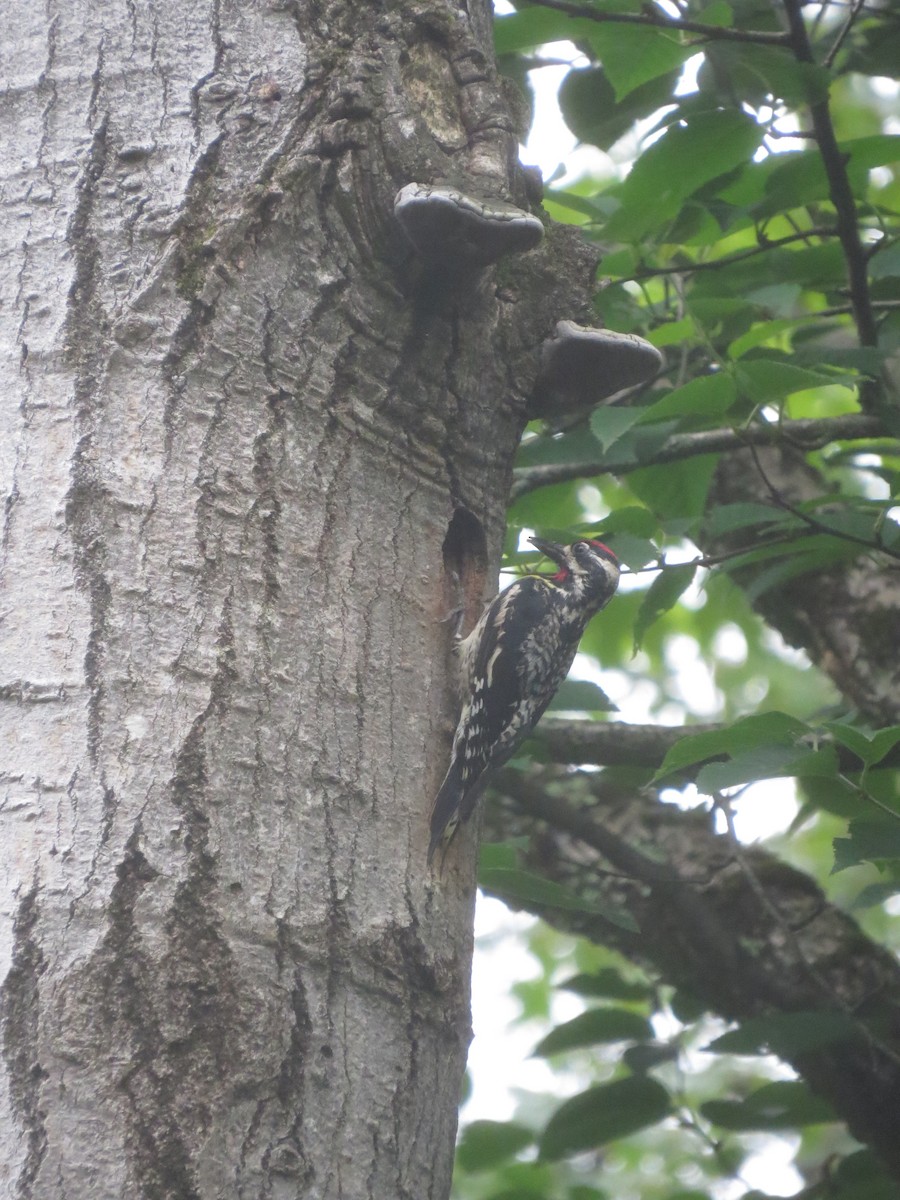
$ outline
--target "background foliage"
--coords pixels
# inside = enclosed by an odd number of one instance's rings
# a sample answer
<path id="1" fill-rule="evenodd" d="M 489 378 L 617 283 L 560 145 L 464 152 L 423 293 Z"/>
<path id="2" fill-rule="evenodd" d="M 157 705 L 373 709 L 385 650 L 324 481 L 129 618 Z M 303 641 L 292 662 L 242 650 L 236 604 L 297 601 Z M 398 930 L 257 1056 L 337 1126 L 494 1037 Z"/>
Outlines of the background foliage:
<path id="1" fill-rule="evenodd" d="M 802 871 L 860 925 L 861 954 L 896 945 L 900 879 L 900 702 L 895 689 L 900 622 L 896 609 L 848 605 L 860 579 L 896 582 L 900 556 L 897 490 L 900 454 L 895 362 L 900 338 L 900 11 L 886 3 L 839 3 L 601 0 L 578 4 L 547 0 L 496 18 L 496 47 L 502 69 L 522 83 L 567 40 L 580 52 L 559 93 L 563 116 L 580 141 L 608 153 L 608 171 L 547 187 L 544 207 L 555 220 L 577 225 L 601 252 L 594 321 L 648 338 L 667 356 L 659 377 L 606 406 L 530 426 L 523 441 L 509 519 L 507 566 L 522 562 L 523 533 L 601 532 L 630 571 L 615 601 L 587 632 L 576 671 L 586 682 L 569 684 L 501 790 L 520 800 L 529 786 L 579 809 L 594 787 L 616 788 L 688 810 L 716 830 L 763 904 L 778 909 L 776 860 Z M 547 919 L 527 934 L 539 976 L 511 986 L 536 1048 L 559 1078 L 553 1094 L 522 1094 L 514 1121 L 474 1121 L 462 1129 L 454 1189 L 459 1200 L 595 1200 L 609 1196 L 697 1200 L 750 1193 L 742 1168 L 776 1138 L 810 1197 L 897 1197 L 900 1185 L 880 1156 L 860 1143 L 796 1065 L 845 1038 L 856 1013 L 839 1004 L 804 1008 L 761 1003 L 738 1022 L 627 948 L 638 923 L 628 903 L 562 883 L 526 838 L 492 842 L 490 813 L 481 869 L 482 888 Z M 847 637 L 856 621 L 880 622 L 885 678 L 880 683 L 833 664 L 812 621 L 792 618 L 822 581 L 822 614 L 847 601 Z M 785 819 L 764 848 L 778 859 L 743 856 L 735 821 L 773 795 L 783 799 Z M 662 725 L 667 733 L 632 755 L 601 734 L 616 719 Z M 559 750 L 576 718 L 599 739 L 585 752 Z M 578 912 L 611 935 L 578 936 Z M 596 677 L 623 711 L 610 717 Z"/>

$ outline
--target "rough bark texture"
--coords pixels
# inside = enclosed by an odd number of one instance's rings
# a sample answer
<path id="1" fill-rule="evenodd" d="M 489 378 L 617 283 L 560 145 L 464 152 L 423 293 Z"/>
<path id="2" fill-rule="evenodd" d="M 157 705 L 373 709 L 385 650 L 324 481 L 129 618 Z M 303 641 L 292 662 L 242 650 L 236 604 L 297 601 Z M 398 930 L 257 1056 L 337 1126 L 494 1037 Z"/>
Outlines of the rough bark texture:
<path id="1" fill-rule="evenodd" d="M 637 766 L 645 770 L 654 771 L 661 767 L 668 751 L 687 734 L 694 736 L 701 733 L 723 731 L 727 726 L 720 724 L 694 724 L 687 726 L 642 725 L 613 721 L 603 723 L 578 719 L 568 719 L 544 715 L 536 735 L 541 742 L 543 753 L 549 761 L 582 765 L 619 766 Z M 827 744 L 834 750 L 840 770 L 853 774 L 861 770 L 861 760 L 846 747 L 822 737 L 817 739 L 818 746 Z M 693 781 L 705 763 L 725 759 L 724 754 L 690 764 L 674 774 L 677 781 Z M 885 754 L 878 764 L 879 770 L 900 766 L 900 743 Z"/>
<path id="2" fill-rule="evenodd" d="M 900 1094 L 900 968 L 892 954 L 866 937 L 854 920 L 827 901 L 813 880 L 758 849 L 739 851 L 726 837 L 714 834 L 706 812 L 683 812 L 647 796 L 609 786 L 601 776 L 554 776 L 552 769 L 541 781 L 506 771 L 500 783 L 501 801 L 487 810 L 486 836 L 532 836 L 529 865 L 588 901 L 594 899 L 629 910 L 640 928 L 635 934 L 586 914 L 532 908 L 556 926 L 616 948 L 688 992 L 710 1010 L 730 1020 L 815 1011 L 841 1022 L 842 1032 L 801 1053 L 775 1048 L 834 1108 L 857 1138 L 873 1146 L 894 1175 L 900 1178 L 900 1145 L 896 1136 Z"/>
<path id="3" fill-rule="evenodd" d="M 509 116 L 492 67 L 487 2 L 329 3 L 51 3 L 8 19 L 3 38 L 11 87 L 3 94 L 3 343 L 12 378 L 4 389 L 0 465 L 4 487 L 0 709 L 3 734 L 0 1153 L 3 1195 L 27 1197 L 421 1197 L 446 1195 L 466 1044 L 473 879 L 470 849 L 434 878 L 424 868 L 429 799 L 447 761 L 446 604 L 441 544 L 458 505 L 478 515 L 496 562 L 511 464 L 542 337 L 586 304 L 589 260 L 560 234 L 529 258 L 458 279 L 450 292 L 415 261 L 391 219 L 392 196 L 407 181 L 443 181 L 524 204 Z"/>
<path id="4" fill-rule="evenodd" d="M 876 726 L 900 723 L 900 640 L 897 635 L 900 606 L 900 571 L 895 560 L 861 552 L 853 564 L 842 563 L 834 569 L 803 574 L 763 593 L 755 602 L 756 610 L 792 645 L 803 648 L 822 670 L 831 676 L 839 690 Z M 789 448 L 765 448 L 752 455 L 747 450 L 726 456 L 715 475 L 711 504 L 750 502 L 771 503 L 774 493 L 793 505 L 828 494 L 828 483 L 809 465 L 800 451 Z M 751 583 L 755 573 L 751 567 L 742 578 Z M 752 542 L 752 533 L 743 532 L 742 537 Z M 827 510 L 820 515 L 827 525 Z"/>

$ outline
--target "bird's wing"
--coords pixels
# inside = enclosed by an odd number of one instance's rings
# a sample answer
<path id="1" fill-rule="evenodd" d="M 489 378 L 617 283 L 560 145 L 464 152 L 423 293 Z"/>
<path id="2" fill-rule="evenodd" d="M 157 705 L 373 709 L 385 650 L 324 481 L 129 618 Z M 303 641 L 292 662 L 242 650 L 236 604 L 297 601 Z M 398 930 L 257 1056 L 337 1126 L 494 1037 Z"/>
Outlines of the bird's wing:
<path id="1" fill-rule="evenodd" d="M 464 738 L 461 726 L 454 751 L 462 753 L 464 774 L 471 784 L 488 767 L 495 767 L 506 761 L 543 711 L 547 704 L 524 711 L 522 702 L 531 681 L 524 667 L 528 658 L 524 653 L 524 643 L 540 628 L 551 601 L 552 583 L 539 576 L 526 576 L 497 596 L 483 616 L 473 659 L 469 665 L 468 736 Z M 525 720 L 532 710 L 535 720 Z"/>

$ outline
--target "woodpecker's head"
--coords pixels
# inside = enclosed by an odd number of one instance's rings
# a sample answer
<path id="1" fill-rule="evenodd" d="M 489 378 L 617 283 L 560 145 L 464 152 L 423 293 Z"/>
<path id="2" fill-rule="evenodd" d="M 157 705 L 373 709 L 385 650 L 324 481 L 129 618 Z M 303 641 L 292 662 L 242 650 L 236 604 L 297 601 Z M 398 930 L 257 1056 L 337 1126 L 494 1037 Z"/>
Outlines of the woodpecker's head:
<path id="1" fill-rule="evenodd" d="M 566 546 L 532 536 L 530 540 L 535 547 L 556 563 L 559 569 L 550 579 L 571 593 L 592 612 L 599 610 L 612 598 L 618 586 L 620 570 L 618 561 L 613 553 L 601 542 L 593 540 L 580 540 Z"/>

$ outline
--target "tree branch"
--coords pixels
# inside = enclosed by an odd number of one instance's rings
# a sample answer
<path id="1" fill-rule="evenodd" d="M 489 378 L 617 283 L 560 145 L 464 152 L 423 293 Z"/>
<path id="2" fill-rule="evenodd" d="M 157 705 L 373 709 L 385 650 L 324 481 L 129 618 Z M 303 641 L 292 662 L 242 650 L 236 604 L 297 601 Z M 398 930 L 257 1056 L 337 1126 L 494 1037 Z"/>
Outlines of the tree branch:
<path id="1" fill-rule="evenodd" d="M 900 1143 L 896 1137 L 896 1112 L 900 1110 L 900 968 L 888 951 L 866 937 L 852 918 L 829 903 L 813 880 L 756 847 L 744 848 L 740 864 L 727 838 L 713 832 L 707 812 L 683 812 L 641 795 L 611 790 L 601 776 L 544 774 L 542 779 L 506 769 L 498 779 L 500 794 L 485 815 L 489 837 L 531 836 L 525 865 L 572 891 L 631 911 L 640 932 L 630 933 L 592 914 L 548 909 L 503 894 L 502 888 L 487 888 L 513 907 L 525 907 L 559 928 L 615 948 L 700 999 L 709 1009 L 731 1020 L 813 1010 L 837 1013 L 847 1024 L 847 1038 L 783 1055 L 847 1122 L 854 1135 L 876 1149 L 893 1173 L 900 1178 Z M 615 876 L 604 871 L 605 860 L 618 868 Z"/>
<path id="2" fill-rule="evenodd" d="M 823 563 L 818 569 L 790 576 L 771 588 L 753 588 L 767 564 L 748 564 L 730 577 L 740 586 L 750 588 L 753 607 L 791 645 L 803 648 L 814 662 L 830 677 L 849 702 L 876 726 L 900 723 L 900 659 L 896 637 L 892 636 L 900 603 L 900 571 L 885 569 L 883 562 L 863 556 L 853 562 Z M 788 501 L 799 508 L 828 494 L 829 481 L 813 468 L 799 449 L 785 443 L 763 449 L 763 466 L 770 481 Z M 771 494 L 754 467 L 749 449 L 721 458 L 707 498 L 708 512 L 723 504 L 748 503 L 771 504 Z M 699 545 L 704 554 L 746 548 L 745 535 L 739 531 L 713 538 L 698 530 Z"/>
<path id="3" fill-rule="evenodd" d="M 813 237 L 825 238 L 839 236 L 839 231 L 835 228 L 826 226 L 813 228 L 771 240 L 762 239 L 757 246 L 721 258 L 693 264 L 656 268 L 647 268 L 629 276 L 616 279 L 616 283 L 638 282 L 644 279 L 675 274 L 685 275 L 722 268 L 759 255 L 781 246 L 799 241 L 806 241 Z"/>
<path id="4" fill-rule="evenodd" d="M 656 9 L 646 5 L 642 13 L 621 13 L 604 11 L 565 0 L 540 0 L 540 6 L 549 8 L 574 18 L 581 18 L 600 23 L 619 23 L 661 28 L 677 32 L 695 33 L 710 40 L 723 40 L 774 46 L 787 46 L 790 38 L 786 34 L 769 31 L 742 30 L 671 17 Z"/>
<path id="5" fill-rule="evenodd" d="M 882 544 L 880 538 L 876 541 L 856 535 L 845 530 L 838 529 L 822 521 L 794 505 L 774 486 L 762 465 L 756 447 L 748 446 L 756 469 L 768 492 L 773 504 L 795 517 L 812 531 L 840 538 L 849 542 L 863 546 L 869 549 L 875 549 L 893 558 L 900 558 L 900 553 Z"/>
<path id="6" fill-rule="evenodd" d="M 842 315 L 851 315 L 855 312 L 853 306 L 848 304 L 826 308 L 807 314 L 810 317 L 826 317 Z M 874 312 L 882 312 L 886 313 L 900 309 L 900 300 L 872 300 L 871 305 Z"/>
<path id="7" fill-rule="evenodd" d="M 724 726 L 716 724 L 702 724 L 686 726 L 641 725 L 618 722 L 577 721 L 546 715 L 542 719 L 535 733 L 554 762 L 611 766 L 641 766 L 656 770 L 660 766 L 668 750 L 685 736 L 720 731 Z"/>
<path id="8" fill-rule="evenodd" d="M 810 105 L 811 119 L 828 180 L 830 197 L 836 211 L 838 235 L 842 244 L 848 272 L 850 298 L 860 343 L 864 346 L 877 346 L 877 329 L 868 288 L 867 256 L 859 235 L 858 214 L 847 171 L 847 157 L 839 148 L 827 97 Z M 783 0 L 788 19 L 790 44 L 797 61 L 810 64 L 815 62 L 803 17 L 801 0 Z"/>
<path id="9" fill-rule="evenodd" d="M 849 414 L 835 418 L 787 420 L 774 424 L 755 424 L 739 430 L 728 428 L 673 435 L 655 452 L 639 461 L 633 454 L 617 459 L 613 456 L 588 462 L 550 464 L 515 469 L 510 500 L 514 500 L 541 487 L 602 474 L 624 474 L 641 467 L 668 463 L 706 454 L 740 450 L 756 445 L 793 444 L 805 450 L 817 449 L 835 440 L 861 440 L 881 435 L 886 431 L 879 418 L 863 414 Z"/>
<path id="10" fill-rule="evenodd" d="M 866 0 L 854 0 L 851 10 L 844 24 L 839 32 L 826 57 L 823 61 L 823 65 L 830 69 L 839 51 L 857 18 L 865 5 Z"/>
<path id="11" fill-rule="evenodd" d="M 635 766 L 657 771 L 669 750 L 686 736 L 723 731 L 727 726 L 719 724 L 697 724 L 678 726 L 640 725 L 614 721 L 604 722 L 568 719 L 545 715 L 534 733 L 553 762 L 570 765 Z M 826 737 L 817 743 L 821 746 L 827 744 L 834 747 L 841 772 L 852 775 L 864 769 L 862 761 L 846 747 Z M 890 769 L 900 764 L 900 743 L 879 762 L 879 769 Z M 703 765 L 714 759 L 706 759 L 690 765 L 678 772 L 679 779 L 693 779 Z"/>

